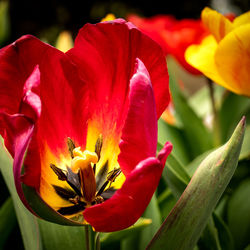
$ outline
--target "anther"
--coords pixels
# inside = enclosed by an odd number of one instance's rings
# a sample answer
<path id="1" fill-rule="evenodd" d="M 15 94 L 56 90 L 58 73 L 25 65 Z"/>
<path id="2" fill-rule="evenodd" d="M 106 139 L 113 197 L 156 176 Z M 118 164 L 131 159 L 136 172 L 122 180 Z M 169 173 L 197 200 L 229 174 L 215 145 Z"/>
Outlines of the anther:
<path id="1" fill-rule="evenodd" d="M 98 158 L 99 161 L 100 157 L 100 156 L 103 143 L 103 138 L 102 134 L 100 134 L 96 142 L 95 147 L 95 153 L 97 154 Z"/>
<path id="2" fill-rule="evenodd" d="M 96 204 L 100 204 L 104 202 L 104 198 L 101 196 L 96 196 L 95 198 L 95 202 Z"/>
<path id="3" fill-rule="evenodd" d="M 115 180 L 121 172 L 121 169 L 119 168 L 117 169 L 115 169 L 111 171 L 108 173 L 107 180 L 111 182 L 114 182 Z"/>
<path id="4" fill-rule="evenodd" d="M 68 137 L 67 140 L 67 142 L 68 150 L 72 158 L 74 158 L 73 151 L 75 149 L 75 145 L 72 139 Z"/>
<path id="5" fill-rule="evenodd" d="M 50 164 L 50 166 L 51 168 L 58 177 L 59 180 L 65 181 L 67 180 L 67 176 L 66 175 L 62 170 L 63 169 L 58 168 L 56 165 L 52 164 Z"/>

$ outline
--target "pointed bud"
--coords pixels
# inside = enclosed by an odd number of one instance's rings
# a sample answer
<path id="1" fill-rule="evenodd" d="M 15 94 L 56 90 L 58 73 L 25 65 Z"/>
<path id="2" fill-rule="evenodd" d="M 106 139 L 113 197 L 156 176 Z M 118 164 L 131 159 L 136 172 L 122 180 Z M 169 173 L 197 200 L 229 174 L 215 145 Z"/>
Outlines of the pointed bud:
<path id="1" fill-rule="evenodd" d="M 197 169 L 190 182 L 175 206 L 154 237 L 147 249 L 193 249 L 207 223 L 210 216 L 218 201 L 222 195 L 234 173 L 237 166 L 239 156 L 244 135 L 245 125 L 245 118 L 244 116 L 238 125 L 229 141 L 224 145 L 206 157 Z"/>

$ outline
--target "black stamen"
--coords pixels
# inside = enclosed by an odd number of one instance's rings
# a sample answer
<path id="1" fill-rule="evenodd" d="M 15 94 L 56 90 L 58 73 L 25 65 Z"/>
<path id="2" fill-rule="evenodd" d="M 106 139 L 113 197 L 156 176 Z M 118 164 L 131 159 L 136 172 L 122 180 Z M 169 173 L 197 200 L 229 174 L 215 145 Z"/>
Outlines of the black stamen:
<path id="1" fill-rule="evenodd" d="M 72 168 L 67 167 L 67 182 L 74 190 L 78 195 L 82 197 L 81 189 L 81 185 L 79 175 L 74 173 L 71 169 Z"/>
<path id="2" fill-rule="evenodd" d="M 72 139 L 68 137 L 67 140 L 68 149 L 70 154 L 73 160 L 74 157 L 73 152 L 73 151 L 75 147 L 75 145 Z"/>
<path id="3" fill-rule="evenodd" d="M 72 199 L 76 197 L 76 193 L 74 191 L 67 188 L 64 188 L 56 185 L 52 185 L 56 193 L 63 199 L 69 201 L 67 200 Z"/>
<path id="4" fill-rule="evenodd" d="M 84 210 L 86 205 L 85 203 L 81 203 L 79 204 L 75 204 L 77 205 L 67 207 L 63 207 L 56 211 L 63 215 L 71 215 L 75 214 Z"/>
<path id="5" fill-rule="evenodd" d="M 108 173 L 107 180 L 111 181 L 109 182 L 114 182 L 115 180 L 121 172 L 121 169 L 119 168 L 117 169 L 115 169 L 113 170 Z"/>
<path id="6" fill-rule="evenodd" d="M 106 180 L 99 190 L 96 196 L 103 194 L 105 189 L 109 183 L 111 186 L 112 181 L 113 183 L 117 177 L 121 172 L 121 169 L 119 168 L 117 169 L 115 169 L 109 172 Z M 109 188 L 109 190 L 113 189 L 114 188 Z M 105 193 L 107 191 L 106 189 Z"/>
<path id="7" fill-rule="evenodd" d="M 105 183 L 108 171 L 108 161 L 106 161 L 106 162 L 100 169 L 96 177 L 96 190 L 99 190 L 102 186 Z"/>
<path id="8" fill-rule="evenodd" d="M 51 168 L 58 177 L 58 179 L 63 181 L 67 180 L 67 176 L 66 175 L 62 170 L 63 169 L 58 168 L 56 165 L 52 164 L 50 164 L 50 166 Z"/>
<path id="9" fill-rule="evenodd" d="M 107 179 L 104 184 L 102 186 L 98 192 L 96 196 L 101 195 L 105 189 L 106 187 L 109 183 L 109 182 Z"/>
<path id="10" fill-rule="evenodd" d="M 110 188 L 104 191 L 101 195 L 101 198 L 102 196 L 104 200 L 110 199 L 114 194 L 117 190 L 112 187 L 113 188 Z"/>
<path id="11" fill-rule="evenodd" d="M 100 134 L 96 142 L 95 147 L 95 153 L 97 154 L 98 158 L 99 159 L 100 159 L 100 155 L 103 143 L 103 139 L 102 134 Z"/>

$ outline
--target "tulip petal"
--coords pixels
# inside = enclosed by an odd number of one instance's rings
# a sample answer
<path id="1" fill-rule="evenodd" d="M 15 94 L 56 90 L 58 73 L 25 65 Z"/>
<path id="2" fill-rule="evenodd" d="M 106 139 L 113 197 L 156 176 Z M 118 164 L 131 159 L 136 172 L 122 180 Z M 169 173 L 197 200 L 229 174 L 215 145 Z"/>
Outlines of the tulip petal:
<path id="1" fill-rule="evenodd" d="M 234 28 L 238 27 L 244 24 L 249 24 L 250 22 L 250 11 L 249 11 L 245 13 L 244 13 L 241 15 L 235 18 L 233 21 Z"/>
<path id="2" fill-rule="evenodd" d="M 216 41 L 212 35 L 210 35 L 203 39 L 202 43 L 199 45 L 192 45 L 188 47 L 185 53 L 185 58 L 187 62 L 200 71 L 209 78 L 213 80 L 215 82 L 223 86 L 225 86 L 224 80 L 222 78 L 218 72 L 214 60 L 214 55 L 218 45 Z"/>
<path id="3" fill-rule="evenodd" d="M 113 197 L 103 203 L 86 209 L 83 213 L 85 220 L 92 225 L 96 231 L 105 232 L 110 232 L 123 229 L 130 226 L 136 222 L 146 208 L 159 182 L 165 163 L 166 158 L 172 150 L 172 146 L 170 143 L 166 143 L 159 155 L 159 159 L 152 157 L 146 159 L 140 162 L 132 172 L 127 177 L 121 189 L 117 190 Z"/>
<path id="4" fill-rule="evenodd" d="M 42 56 L 47 49 L 47 45 L 43 43 L 34 37 L 28 35 L 22 37 L 15 42 L 5 47 L 0 50 L 0 104 L 1 110 L 10 114 L 18 113 L 21 100 L 23 96 L 23 90 L 24 84 L 26 80 L 31 74 L 35 67 L 40 61 Z"/>
<path id="5" fill-rule="evenodd" d="M 195 75 L 201 74 L 201 72 L 191 66 L 186 61 L 184 56 L 186 48 L 191 45 L 194 44 L 199 44 L 202 40 L 204 37 L 208 35 L 208 31 L 202 23 L 201 20 L 185 19 L 184 19 L 175 23 L 172 27 L 168 29 L 163 33 L 165 42 L 166 43 L 168 44 L 169 52 L 169 54 L 174 56 L 177 60 L 186 70 L 192 74 L 197 74 Z"/>
<path id="6" fill-rule="evenodd" d="M 136 25 L 143 33 L 147 35 L 159 44 L 163 49 L 166 54 L 168 54 L 169 53 L 168 42 L 166 42 L 164 38 L 165 36 L 164 34 L 166 30 L 169 30 L 172 26 L 176 24 L 177 20 L 173 16 L 169 15 L 158 15 L 151 17 L 147 18 L 143 18 L 138 16 L 134 14 L 130 14 L 132 15 L 128 15 L 126 19 Z"/>
<path id="7" fill-rule="evenodd" d="M 1 121 L 4 125 L 8 127 L 8 132 L 5 136 L 5 143 L 7 148 L 11 148 L 12 152 L 14 152 L 14 156 L 13 169 L 15 185 L 20 198 L 27 208 L 31 211 L 30 207 L 24 196 L 21 185 L 21 178 L 20 178 L 23 160 L 27 148 L 34 130 L 34 124 L 28 119 L 24 115 L 20 114 L 9 115 L 5 113 L 0 114 Z M 7 144 L 11 141 L 11 145 Z"/>
<path id="8" fill-rule="evenodd" d="M 218 42 L 225 37 L 224 36 L 231 32 L 233 28 L 233 24 L 224 16 L 216 11 L 206 7 L 202 12 L 201 17 L 204 24 L 209 30 L 215 38 L 217 42 Z"/>
<path id="9" fill-rule="evenodd" d="M 123 173 L 126 175 L 131 172 L 138 163 L 142 160 L 148 157 L 155 155 L 157 147 L 157 118 L 156 114 L 154 96 L 152 87 L 149 75 L 143 63 L 138 59 L 137 60 L 136 71 L 131 80 L 130 83 L 129 106 L 128 113 L 122 133 L 121 141 L 119 145 L 121 152 L 118 158 L 119 163 Z"/>
<path id="10" fill-rule="evenodd" d="M 123 120 L 126 110 L 124 110 L 124 103 L 128 93 L 128 84 L 134 72 L 134 67 L 135 59 L 138 58 L 144 63 L 150 75 L 156 99 L 157 115 L 159 117 L 166 107 L 169 101 L 168 76 L 165 59 L 164 55 L 160 47 L 149 38 L 138 30 L 130 23 L 128 23 L 121 19 L 108 22 L 100 23 L 95 25 L 87 24 L 81 29 L 75 41 L 75 47 L 67 53 L 76 63 L 82 75 L 83 79 L 90 83 L 94 90 L 91 94 L 98 117 L 102 117 L 106 112 L 102 109 L 110 103 L 108 108 L 112 115 L 111 123 L 114 120 L 118 121 L 116 126 L 119 131 L 123 126 Z"/>
<path id="11" fill-rule="evenodd" d="M 219 44 L 215 54 L 215 62 L 217 69 L 219 73 L 223 78 L 225 83 L 224 87 L 225 87 L 232 91 L 243 95 L 250 96 L 250 76 L 249 72 L 250 64 L 250 42 L 249 38 L 250 30 L 250 24 L 246 24 L 239 27 L 235 29 L 226 36 Z"/>

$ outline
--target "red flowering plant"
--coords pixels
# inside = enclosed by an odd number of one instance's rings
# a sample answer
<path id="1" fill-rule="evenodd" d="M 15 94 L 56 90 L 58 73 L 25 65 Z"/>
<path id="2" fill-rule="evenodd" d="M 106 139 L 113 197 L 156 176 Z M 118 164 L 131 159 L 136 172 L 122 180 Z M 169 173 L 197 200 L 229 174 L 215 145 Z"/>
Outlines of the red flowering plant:
<path id="1" fill-rule="evenodd" d="M 167 142 L 156 158 L 157 138 L 157 120 L 168 104 L 169 100 L 168 74 L 164 54 L 158 45 L 131 24 L 121 19 L 112 21 L 86 25 L 79 31 L 72 49 L 64 53 L 30 35 L 24 36 L 0 50 L 0 131 L 6 147 L 14 159 L 13 170 L 16 189 L 22 201 L 30 211 L 41 218 L 61 224 L 90 224 L 97 231 L 107 232 L 124 229 L 135 223 L 147 206 L 158 184 L 167 158 L 172 148 L 171 144 Z"/>
<path id="2" fill-rule="evenodd" d="M 186 62 L 184 55 L 187 48 L 192 44 L 199 44 L 205 36 L 206 36 L 210 33 L 208 31 L 202 23 L 200 19 L 184 19 L 178 20 L 174 17 L 170 15 L 159 15 L 148 18 L 143 18 L 133 14 L 134 15 L 128 15 L 127 20 L 131 22 L 137 26 L 140 30 L 149 36 L 158 43 L 163 49 L 167 55 L 172 55 L 180 64 L 184 68 L 189 72 L 196 75 L 201 73 L 196 69 Z"/>

